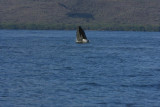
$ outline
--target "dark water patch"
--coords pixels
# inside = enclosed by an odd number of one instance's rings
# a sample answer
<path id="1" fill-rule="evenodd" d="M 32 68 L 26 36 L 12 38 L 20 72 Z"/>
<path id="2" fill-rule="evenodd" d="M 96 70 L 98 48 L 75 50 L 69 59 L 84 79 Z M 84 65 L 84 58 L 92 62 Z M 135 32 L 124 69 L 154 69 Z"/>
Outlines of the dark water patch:
<path id="1" fill-rule="evenodd" d="M 159 71 L 160 71 L 160 68 L 158 68 L 154 70 Z"/>
<path id="2" fill-rule="evenodd" d="M 111 106 L 116 107 L 136 107 L 136 104 L 132 103 L 128 103 L 114 102 L 109 102 L 107 103 L 103 102 L 102 104 L 100 103 L 98 104 L 107 106 L 111 107 L 109 106 L 113 107 Z M 103 103 L 104 103 L 105 104 L 103 104 Z"/>
<path id="3" fill-rule="evenodd" d="M 89 91 L 91 89 L 87 88 L 84 88 L 77 90 L 81 92 L 84 91 Z"/>
<path id="4" fill-rule="evenodd" d="M 128 103 L 124 105 L 127 107 L 133 107 L 137 106 L 133 103 Z"/>
<path id="5" fill-rule="evenodd" d="M 0 49 L 11 49 L 13 47 L 7 46 L 0 46 Z"/>
<path id="6" fill-rule="evenodd" d="M 4 98 L 9 97 L 9 90 L 7 89 L 3 89 L 5 90 L 1 90 L 0 95 L 0 97 Z"/>
<path id="7" fill-rule="evenodd" d="M 103 105 L 107 106 L 108 103 L 104 102 L 98 102 L 100 103 L 95 103 L 102 106 Z"/>
<path id="8" fill-rule="evenodd" d="M 63 70 L 63 68 L 55 68 L 52 70 Z"/>
<path id="9" fill-rule="evenodd" d="M 147 77 L 145 78 L 153 76 L 153 74 L 140 74 L 134 75 L 136 74 L 133 74 L 129 75 L 125 75 L 123 76 L 130 77 Z"/>
<path id="10" fill-rule="evenodd" d="M 145 84 L 137 85 L 139 84 L 134 84 L 132 85 L 120 85 L 123 87 L 127 87 L 140 88 L 153 88 L 160 89 L 160 84 Z"/>
<path id="11" fill-rule="evenodd" d="M 160 71 L 160 68 L 150 68 L 150 71 Z"/>
<path id="12" fill-rule="evenodd" d="M 78 84 L 81 86 L 82 85 L 86 86 L 99 87 L 103 87 L 107 85 L 98 84 L 100 83 L 90 82 L 85 82 L 83 83 Z"/>
<path id="13" fill-rule="evenodd" d="M 133 85 L 133 87 L 144 88 L 155 88 L 159 89 L 160 88 L 160 84 L 153 84 L 147 85 L 149 84 L 144 84 L 142 85 Z"/>
<path id="14" fill-rule="evenodd" d="M 126 46 L 122 47 L 116 46 L 118 47 L 108 47 L 109 49 L 113 49 L 117 50 L 130 51 L 130 50 L 134 51 L 132 50 L 137 51 L 141 51 L 144 50 L 142 51 L 154 49 L 156 48 L 152 47 L 137 47 L 129 46 L 131 47 Z"/>
<path id="15" fill-rule="evenodd" d="M 139 75 L 126 75 L 129 77 L 137 77 Z"/>
<path id="16" fill-rule="evenodd" d="M 73 68 L 71 67 L 64 67 L 65 70 L 73 70 Z"/>

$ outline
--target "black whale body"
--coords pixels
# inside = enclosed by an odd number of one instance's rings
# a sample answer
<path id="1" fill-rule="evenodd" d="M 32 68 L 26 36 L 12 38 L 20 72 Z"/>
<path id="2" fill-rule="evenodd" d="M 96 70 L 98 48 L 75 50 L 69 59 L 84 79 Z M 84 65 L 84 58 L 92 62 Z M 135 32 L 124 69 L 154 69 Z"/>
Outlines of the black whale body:
<path id="1" fill-rule="evenodd" d="M 82 26 L 78 26 L 76 34 L 76 43 L 88 43 L 89 41 L 86 36 L 85 32 L 84 31 L 81 27 Z"/>

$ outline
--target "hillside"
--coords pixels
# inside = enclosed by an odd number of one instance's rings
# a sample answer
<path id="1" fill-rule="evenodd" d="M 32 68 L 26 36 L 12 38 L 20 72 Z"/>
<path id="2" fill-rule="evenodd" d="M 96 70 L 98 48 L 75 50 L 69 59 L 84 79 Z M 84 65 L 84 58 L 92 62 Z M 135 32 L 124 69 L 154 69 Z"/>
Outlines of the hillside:
<path id="1" fill-rule="evenodd" d="M 143 29 L 150 29 L 155 28 L 159 31 L 160 21 L 160 0 L 86 0 L 31 0 L 0 0 L 0 28 L 8 28 L 6 27 L 15 28 L 26 28 L 30 25 L 35 26 L 39 29 L 73 29 L 78 25 L 82 25 L 87 28 L 90 29 L 96 29 L 107 30 L 109 27 L 115 29 L 115 27 L 119 26 L 120 27 L 140 27 Z"/>

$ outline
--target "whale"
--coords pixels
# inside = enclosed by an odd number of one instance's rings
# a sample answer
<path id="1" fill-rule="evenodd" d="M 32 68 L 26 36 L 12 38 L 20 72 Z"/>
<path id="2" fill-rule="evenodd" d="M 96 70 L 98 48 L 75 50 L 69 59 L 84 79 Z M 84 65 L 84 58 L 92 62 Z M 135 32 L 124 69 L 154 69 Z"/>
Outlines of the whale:
<path id="1" fill-rule="evenodd" d="M 88 40 L 84 31 L 81 26 L 79 26 L 77 27 L 76 38 L 76 43 L 89 43 L 89 40 Z"/>

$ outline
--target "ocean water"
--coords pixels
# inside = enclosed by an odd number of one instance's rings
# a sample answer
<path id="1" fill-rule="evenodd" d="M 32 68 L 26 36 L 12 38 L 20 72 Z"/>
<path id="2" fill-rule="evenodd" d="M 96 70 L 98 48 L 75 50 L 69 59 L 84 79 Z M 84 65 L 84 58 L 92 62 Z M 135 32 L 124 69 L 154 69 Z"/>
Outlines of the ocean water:
<path id="1" fill-rule="evenodd" d="M 160 32 L 119 32 L 97 31 L 86 31 L 86 34 L 91 43 L 86 44 L 76 44 L 75 39 L 76 31 L 60 31 L 26 30 L 0 30 L 0 107 L 160 107 Z"/>

